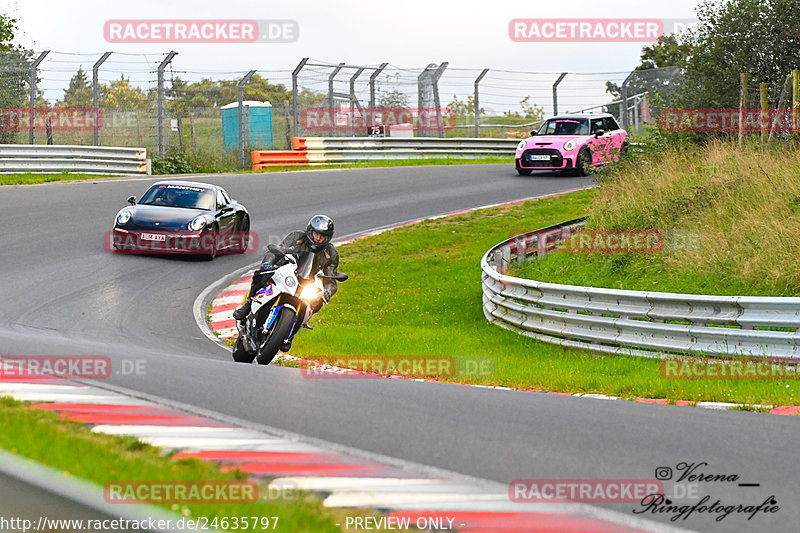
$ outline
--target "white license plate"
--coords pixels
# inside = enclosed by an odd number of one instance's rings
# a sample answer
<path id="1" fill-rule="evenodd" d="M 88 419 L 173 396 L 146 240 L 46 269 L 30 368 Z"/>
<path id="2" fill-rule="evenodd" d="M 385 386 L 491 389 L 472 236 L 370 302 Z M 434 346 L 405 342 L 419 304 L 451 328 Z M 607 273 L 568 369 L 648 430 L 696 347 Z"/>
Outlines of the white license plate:
<path id="1" fill-rule="evenodd" d="M 166 238 L 166 236 L 161 234 L 141 233 L 141 239 L 146 240 L 153 241 L 157 241 L 164 242 Z"/>
<path id="2" fill-rule="evenodd" d="M 530 155 L 528 160 L 535 161 L 548 161 L 550 160 L 550 156 L 548 155 Z"/>

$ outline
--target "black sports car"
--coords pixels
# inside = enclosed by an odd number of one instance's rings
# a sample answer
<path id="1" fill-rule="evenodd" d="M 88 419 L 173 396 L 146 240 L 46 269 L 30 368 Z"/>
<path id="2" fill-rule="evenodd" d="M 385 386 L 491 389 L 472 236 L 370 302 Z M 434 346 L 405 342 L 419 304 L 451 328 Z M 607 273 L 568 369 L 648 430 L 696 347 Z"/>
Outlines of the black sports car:
<path id="1" fill-rule="evenodd" d="M 218 253 L 242 253 L 255 250 L 249 234 L 250 218 L 246 208 L 234 200 L 219 186 L 203 183 L 179 181 L 162 181 L 152 185 L 137 202 L 135 195 L 128 198 L 130 205 L 120 210 L 115 219 L 110 241 L 112 250 L 156 254 L 174 253 L 183 254 L 201 254 L 211 261 Z"/>

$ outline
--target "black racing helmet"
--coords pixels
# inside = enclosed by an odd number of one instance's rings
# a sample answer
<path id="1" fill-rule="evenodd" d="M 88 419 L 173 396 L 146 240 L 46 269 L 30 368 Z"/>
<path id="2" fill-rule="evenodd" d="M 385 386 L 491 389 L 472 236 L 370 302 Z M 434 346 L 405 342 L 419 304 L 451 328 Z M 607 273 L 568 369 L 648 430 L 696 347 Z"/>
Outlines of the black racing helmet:
<path id="1" fill-rule="evenodd" d="M 318 251 L 323 249 L 331 242 L 334 232 L 334 224 L 331 218 L 325 215 L 319 214 L 314 216 L 310 219 L 305 232 L 309 245 L 313 251 Z"/>

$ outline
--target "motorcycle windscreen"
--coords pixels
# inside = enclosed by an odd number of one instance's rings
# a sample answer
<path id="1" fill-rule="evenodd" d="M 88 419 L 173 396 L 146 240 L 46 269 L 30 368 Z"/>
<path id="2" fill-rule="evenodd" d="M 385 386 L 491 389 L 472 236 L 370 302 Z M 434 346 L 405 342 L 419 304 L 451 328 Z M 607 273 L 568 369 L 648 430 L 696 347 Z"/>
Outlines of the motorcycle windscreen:
<path id="1" fill-rule="evenodd" d="M 316 255 L 310 252 L 302 252 L 297 255 L 297 267 L 296 274 L 298 278 L 308 279 L 313 278 L 318 268 L 315 261 Z"/>

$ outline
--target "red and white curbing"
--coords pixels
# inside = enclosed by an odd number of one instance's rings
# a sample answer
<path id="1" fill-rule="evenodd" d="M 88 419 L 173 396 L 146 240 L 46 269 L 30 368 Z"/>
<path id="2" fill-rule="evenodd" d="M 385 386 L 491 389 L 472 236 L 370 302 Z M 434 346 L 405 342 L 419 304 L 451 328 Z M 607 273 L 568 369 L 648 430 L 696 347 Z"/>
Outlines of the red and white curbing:
<path id="1" fill-rule="evenodd" d="M 212 302 L 209 324 L 212 331 L 222 340 L 235 339 L 238 334 L 232 314 L 234 309 L 243 303 L 249 291 L 252 274 L 247 274 L 235 280 L 216 296 Z M 416 224 L 424 221 L 456 216 L 487 208 L 516 205 L 532 199 L 532 198 L 489 205 L 407 222 L 382 228 L 335 242 L 337 246 L 347 244 L 359 239 L 380 234 L 386 231 Z M 279 354 L 277 359 L 281 360 L 297 362 L 315 371 L 332 372 L 346 374 L 371 374 L 366 372 L 337 367 L 295 357 L 288 354 Z M 507 390 L 519 390 L 606 400 L 620 400 L 620 397 L 589 393 L 564 393 L 535 389 L 511 389 L 506 387 L 465 384 L 469 386 Z M 679 406 L 690 406 L 720 410 L 742 407 L 742 404 L 733 403 L 678 400 L 673 403 Z M 791 415 L 800 415 L 800 406 L 751 406 L 756 408 L 768 410 L 770 414 Z M 637 398 L 632 401 L 643 403 L 670 404 L 670 399 Z M 566 194 L 576 191 L 568 191 L 551 196 Z M 400 378 L 400 376 L 384 376 L 390 378 Z"/>
<path id="2" fill-rule="evenodd" d="M 324 506 L 331 508 L 373 508 L 396 518 L 409 518 L 412 524 L 420 517 L 453 520 L 452 531 L 479 532 L 619 532 L 674 531 L 678 529 L 577 503 L 516 503 L 509 498 L 508 491 L 446 476 L 432 475 L 405 465 L 399 466 L 328 449 L 321 445 L 301 442 L 174 409 L 119 393 L 62 379 L 0 374 L 0 395 L 34 403 L 29 408 L 57 412 L 65 419 L 85 424 L 94 432 L 130 436 L 174 454 L 175 460 L 189 457 L 218 463 L 223 470 L 239 470 L 267 484 L 270 489 L 281 493 L 286 489 L 309 491 L 321 496 Z"/>

